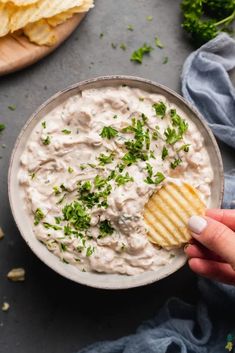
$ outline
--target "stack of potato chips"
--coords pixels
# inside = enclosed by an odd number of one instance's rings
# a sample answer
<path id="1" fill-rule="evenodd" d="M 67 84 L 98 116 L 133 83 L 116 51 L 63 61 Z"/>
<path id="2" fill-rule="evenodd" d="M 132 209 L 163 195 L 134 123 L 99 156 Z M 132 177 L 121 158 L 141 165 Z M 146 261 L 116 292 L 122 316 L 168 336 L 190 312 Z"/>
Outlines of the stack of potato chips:
<path id="1" fill-rule="evenodd" d="M 54 28 L 67 20 L 77 13 L 87 12 L 91 8 L 93 7 L 93 0 L 10 0 L 0 0 L 0 37 L 14 33 L 22 33 L 28 37 L 30 41 L 40 45 L 44 45 L 51 46 L 55 44 L 57 40 L 55 29 Z"/>

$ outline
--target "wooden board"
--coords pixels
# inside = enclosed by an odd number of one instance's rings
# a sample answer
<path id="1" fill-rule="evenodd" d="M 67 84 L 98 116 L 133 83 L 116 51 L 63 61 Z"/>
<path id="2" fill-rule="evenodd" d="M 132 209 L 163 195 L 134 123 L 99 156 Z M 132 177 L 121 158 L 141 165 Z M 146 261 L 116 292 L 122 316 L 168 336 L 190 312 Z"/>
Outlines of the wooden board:
<path id="1" fill-rule="evenodd" d="M 2 76 L 19 70 L 35 63 L 56 49 L 60 44 L 66 40 L 69 36 L 76 28 L 85 16 L 85 13 L 75 15 L 64 23 L 55 28 L 58 38 L 56 45 L 50 47 L 44 46 L 39 46 L 30 42 L 25 36 L 7 36 L 0 39 L 0 76 Z"/>

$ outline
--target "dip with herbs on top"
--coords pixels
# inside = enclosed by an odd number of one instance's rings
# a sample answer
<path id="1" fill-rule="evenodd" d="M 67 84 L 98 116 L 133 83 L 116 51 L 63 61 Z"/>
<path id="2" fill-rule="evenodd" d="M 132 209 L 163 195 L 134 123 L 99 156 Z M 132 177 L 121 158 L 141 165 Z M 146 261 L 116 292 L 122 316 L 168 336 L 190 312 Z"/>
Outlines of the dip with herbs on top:
<path id="1" fill-rule="evenodd" d="M 124 86 L 85 90 L 70 98 L 42 119 L 33 130 L 21 159 L 21 165 L 18 177 L 21 187 L 24 206 L 31 219 L 34 234 L 45 246 L 65 263 L 75 265 L 79 270 L 134 275 L 144 272 L 156 270 L 172 261 L 175 251 L 161 249 L 148 240 L 146 227 L 143 217 L 144 206 L 154 191 L 169 179 L 188 182 L 198 190 L 207 205 L 210 199 L 210 185 L 213 179 L 213 172 L 202 136 L 196 127 L 179 108 L 167 101 L 165 97 L 138 89 Z"/>

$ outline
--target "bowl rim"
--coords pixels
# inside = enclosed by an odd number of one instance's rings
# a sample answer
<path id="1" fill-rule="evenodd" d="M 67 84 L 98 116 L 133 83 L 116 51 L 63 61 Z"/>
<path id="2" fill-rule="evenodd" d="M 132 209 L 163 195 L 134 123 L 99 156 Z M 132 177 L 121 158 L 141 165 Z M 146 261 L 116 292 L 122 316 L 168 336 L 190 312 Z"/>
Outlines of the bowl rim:
<path id="1" fill-rule="evenodd" d="M 11 190 L 12 168 L 15 155 L 21 140 L 26 130 L 33 120 L 37 117 L 40 112 L 56 99 L 70 91 L 91 84 L 98 82 L 117 81 L 129 81 L 147 84 L 156 88 L 159 88 L 174 97 L 189 109 L 199 120 L 201 124 L 206 131 L 210 138 L 218 160 L 218 171 L 220 178 L 220 186 L 219 207 L 221 207 L 224 193 L 224 174 L 222 158 L 216 139 L 202 115 L 192 104 L 185 100 L 182 96 L 166 86 L 151 80 L 136 76 L 126 75 L 108 75 L 104 76 L 100 76 L 78 82 L 68 86 L 62 90 L 57 92 L 41 104 L 30 116 L 27 120 L 16 139 L 11 155 L 8 171 L 8 195 L 11 211 L 15 222 L 21 236 L 36 256 L 45 264 L 60 275 L 76 283 L 99 289 L 109 289 L 114 290 L 134 288 L 151 284 L 165 278 L 174 273 L 184 266 L 187 261 L 187 256 L 182 257 L 177 266 L 175 266 L 161 276 L 157 276 L 157 271 L 155 277 L 150 280 L 149 279 L 143 280 L 139 284 L 131 283 L 120 286 L 117 285 L 113 286 L 96 284 L 98 283 L 87 284 L 85 280 L 78 279 L 61 272 L 56 265 L 53 266 L 48 264 L 47 260 L 31 245 L 24 235 L 24 231 L 18 221 L 15 213 L 13 196 Z"/>

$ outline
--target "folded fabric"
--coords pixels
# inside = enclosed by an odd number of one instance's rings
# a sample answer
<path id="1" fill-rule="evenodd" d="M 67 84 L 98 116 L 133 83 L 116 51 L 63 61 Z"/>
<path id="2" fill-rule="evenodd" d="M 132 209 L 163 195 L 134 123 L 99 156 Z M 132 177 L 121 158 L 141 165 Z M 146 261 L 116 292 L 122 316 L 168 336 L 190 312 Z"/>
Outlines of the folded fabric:
<path id="1" fill-rule="evenodd" d="M 235 287 L 224 285 L 205 279 L 198 279 L 199 299 L 196 305 L 187 304 L 176 298 L 172 298 L 167 302 L 154 319 L 142 324 L 135 334 L 110 342 L 101 342 L 84 349 L 79 353 L 173 353 L 177 352 L 184 353 L 222 353 L 231 348 L 235 342 Z M 235 41 L 225 34 L 221 34 L 216 38 L 203 46 L 189 56 L 185 63 L 182 76 L 182 89 L 184 97 L 198 109 L 206 119 L 216 136 L 235 149 L 235 91 L 226 72 L 235 66 Z M 224 208 L 235 207 L 235 169 L 226 174 Z"/>
<path id="2" fill-rule="evenodd" d="M 232 84 L 227 71 L 232 70 L 235 66 L 235 41 L 229 35 L 222 33 L 213 40 L 207 43 L 190 55 L 186 60 L 183 68 L 182 77 L 182 92 L 184 97 L 197 108 L 207 121 L 214 133 L 220 140 L 234 148 L 235 148 L 235 90 Z M 235 208 L 235 170 L 225 174 L 225 194 L 223 208 Z"/>
<path id="3" fill-rule="evenodd" d="M 229 77 L 228 72 L 235 67 L 235 41 L 228 35 L 224 33 L 218 36 L 213 40 L 204 45 L 188 57 L 184 65 L 182 75 L 182 92 L 184 97 L 198 109 L 205 118 L 216 136 L 221 140 L 235 149 L 235 90 Z"/>
<path id="4" fill-rule="evenodd" d="M 226 352 L 225 347 L 227 344 L 227 337 L 229 334 L 233 338 L 235 331 L 235 287 L 215 283 L 200 278 L 198 286 L 202 299 L 195 305 L 185 303 L 177 298 L 171 298 L 159 312 L 155 318 L 144 323 L 138 328 L 136 333 L 130 336 L 124 337 L 115 341 L 107 341 L 94 344 L 80 351 L 80 353 L 177 353 L 219 353 Z"/>

